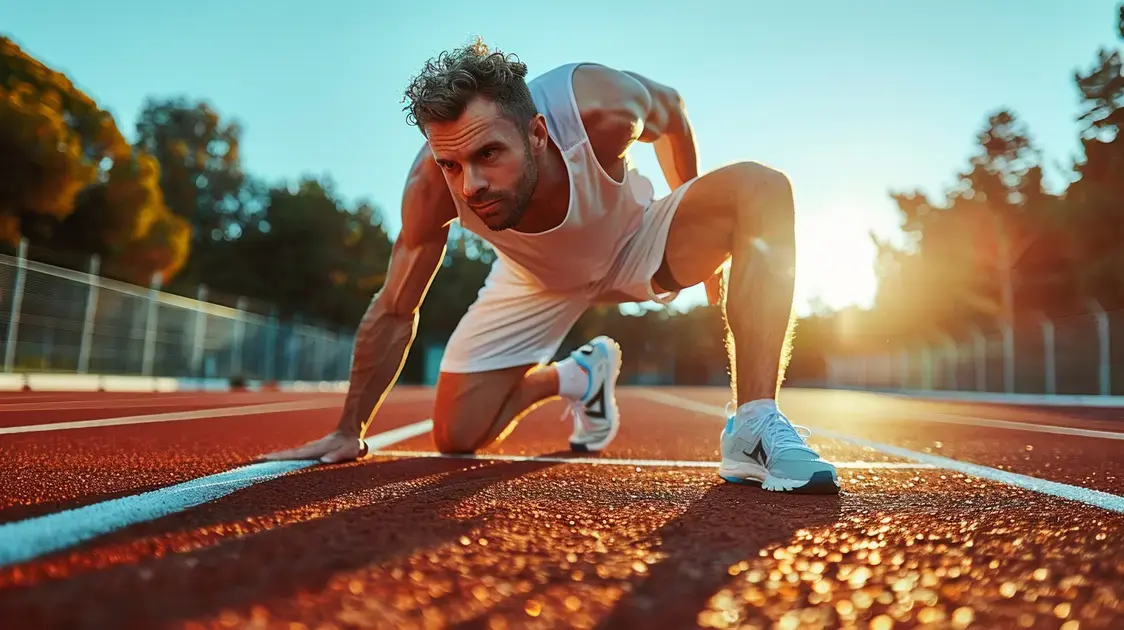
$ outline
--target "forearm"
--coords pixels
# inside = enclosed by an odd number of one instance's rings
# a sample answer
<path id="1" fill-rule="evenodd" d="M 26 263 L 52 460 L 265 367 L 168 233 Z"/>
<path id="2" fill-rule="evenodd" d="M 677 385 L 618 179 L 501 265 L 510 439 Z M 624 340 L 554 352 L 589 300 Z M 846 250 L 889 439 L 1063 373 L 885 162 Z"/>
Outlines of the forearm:
<path id="1" fill-rule="evenodd" d="M 401 371 L 416 332 L 417 312 L 393 313 L 380 302 L 380 296 L 376 296 L 372 301 L 357 330 L 348 392 L 337 429 L 343 434 L 362 438 L 375 414 Z"/>
<path id="2" fill-rule="evenodd" d="M 685 183 L 699 175 L 699 170 L 696 140 L 688 117 L 684 108 L 680 105 L 670 109 L 666 131 L 654 142 L 653 146 L 662 171 L 669 186 L 673 190 L 677 189 Z"/>

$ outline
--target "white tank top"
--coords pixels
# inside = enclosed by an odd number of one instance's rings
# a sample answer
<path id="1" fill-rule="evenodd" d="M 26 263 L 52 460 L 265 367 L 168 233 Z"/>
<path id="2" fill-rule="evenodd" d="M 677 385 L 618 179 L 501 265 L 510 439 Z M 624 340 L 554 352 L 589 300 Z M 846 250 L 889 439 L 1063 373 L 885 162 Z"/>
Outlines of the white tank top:
<path id="1" fill-rule="evenodd" d="M 582 290 L 600 281 L 609 271 L 622 247 L 641 225 L 643 214 L 655 195 L 650 180 L 636 172 L 626 157 L 625 181 L 617 182 L 603 170 L 594 153 L 579 114 L 572 87 L 572 73 L 579 64 L 569 64 L 551 70 L 529 82 L 529 89 L 539 112 L 544 115 L 550 137 L 558 147 L 569 173 L 570 199 L 567 216 L 560 225 L 545 232 L 534 234 L 519 233 L 511 229 L 498 232 L 491 231 L 457 196 L 453 195 L 461 225 L 491 244 L 500 261 L 528 280 L 550 290 Z"/>

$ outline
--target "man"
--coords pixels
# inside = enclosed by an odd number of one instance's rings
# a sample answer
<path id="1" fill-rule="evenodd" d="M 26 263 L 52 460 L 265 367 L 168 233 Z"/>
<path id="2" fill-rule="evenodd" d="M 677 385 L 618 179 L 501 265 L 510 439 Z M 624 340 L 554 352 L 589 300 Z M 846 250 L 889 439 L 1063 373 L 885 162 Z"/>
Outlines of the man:
<path id="1" fill-rule="evenodd" d="M 724 311 L 732 339 L 733 390 L 737 405 L 721 433 L 721 476 L 729 481 L 761 483 L 767 490 L 818 493 L 838 492 L 837 470 L 813 451 L 777 407 L 776 398 L 787 361 L 791 325 L 795 250 L 793 198 L 789 182 L 783 174 L 753 162 L 735 163 L 699 176 L 694 139 L 683 103 L 675 90 L 639 75 L 589 63 L 561 66 L 526 84 L 527 66 L 478 42 L 431 59 L 407 91 L 409 119 L 427 138 L 410 171 L 402 203 L 402 228 L 393 249 L 385 286 L 374 298 L 358 329 L 349 390 L 337 430 L 305 446 L 266 456 L 270 459 L 316 459 L 328 463 L 352 460 L 367 453 L 362 437 L 400 370 L 414 336 L 420 305 L 444 256 L 449 225 L 455 220 L 492 244 L 499 257 L 477 299 L 449 341 L 436 388 L 433 437 L 438 450 L 448 453 L 472 453 L 505 436 L 527 412 L 554 396 L 569 400 L 574 424 L 571 449 L 586 452 L 603 450 L 615 437 L 620 419 L 613 391 L 622 357 L 615 341 L 599 336 L 560 362 L 549 363 L 572 325 L 592 303 L 650 300 L 668 302 L 683 288 L 706 282 L 711 301 L 719 299 L 717 280 L 728 262 Z M 651 183 L 632 170 L 627 151 L 635 141 L 652 143 L 672 194 L 655 200 Z"/>

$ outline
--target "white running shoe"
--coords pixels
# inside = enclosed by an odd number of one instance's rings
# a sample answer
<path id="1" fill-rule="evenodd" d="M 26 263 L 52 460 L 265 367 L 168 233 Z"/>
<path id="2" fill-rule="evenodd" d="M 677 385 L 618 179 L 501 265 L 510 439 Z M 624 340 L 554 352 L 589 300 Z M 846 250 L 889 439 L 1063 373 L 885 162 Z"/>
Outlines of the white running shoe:
<path id="1" fill-rule="evenodd" d="M 822 458 L 803 439 L 811 436 L 811 431 L 805 427 L 793 425 L 780 411 L 772 407 L 762 408 L 749 403 L 731 415 L 727 406 L 728 419 L 721 435 L 722 460 L 719 471 L 720 476 L 727 481 L 735 483 L 760 483 L 763 489 L 770 491 L 815 494 L 835 494 L 840 491 L 836 467 Z"/>
<path id="2" fill-rule="evenodd" d="M 615 395 L 615 387 L 621 366 L 621 350 L 616 341 L 606 336 L 599 336 L 571 353 L 571 358 L 589 374 L 589 383 L 585 393 L 580 400 L 572 402 L 565 414 L 564 419 L 568 416 L 573 422 L 574 430 L 569 439 L 572 452 L 594 452 L 602 450 L 616 437 L 620 422 L 619 411 Z"/>

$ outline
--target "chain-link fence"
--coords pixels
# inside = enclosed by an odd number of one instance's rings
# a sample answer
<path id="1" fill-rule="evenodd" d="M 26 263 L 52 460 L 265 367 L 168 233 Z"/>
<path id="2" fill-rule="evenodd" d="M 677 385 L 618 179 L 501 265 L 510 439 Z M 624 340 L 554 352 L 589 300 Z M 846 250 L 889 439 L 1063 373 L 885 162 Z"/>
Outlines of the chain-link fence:
<path id="1" fill-rule="evenodd" d="M 25 242 L 17 256 L 0 255 L 0 338 L 5 372 L 58 372 L 214 379 L 339 381 L 348 379 L 353 338 L 297 322 L 280 322 L 277 317 L 248 311 L 242 298 L 232 307 L 206 302 L 206 288 L 200 288 L 200 300 L 160 292 L 157 279 L 149 289 L 99 276 L 97 256 L 89 259 L 86 273 L 27 259 Z"/>
<path id="2" fill-rule="evenodd" d="M 965 338 L 944 337 L 887 354 L 830 357 L 826 364 L 828 386 L 899 390 L 957 390 L 1004 393 L 1077 395 L 1124 395 L 1124 311 L 1105 311 L 1091 303 L 1092 312 L 1054 321 L 1044 317 L 1009 327 L 998 326 L 994 331 L 976 330 Z"/>

